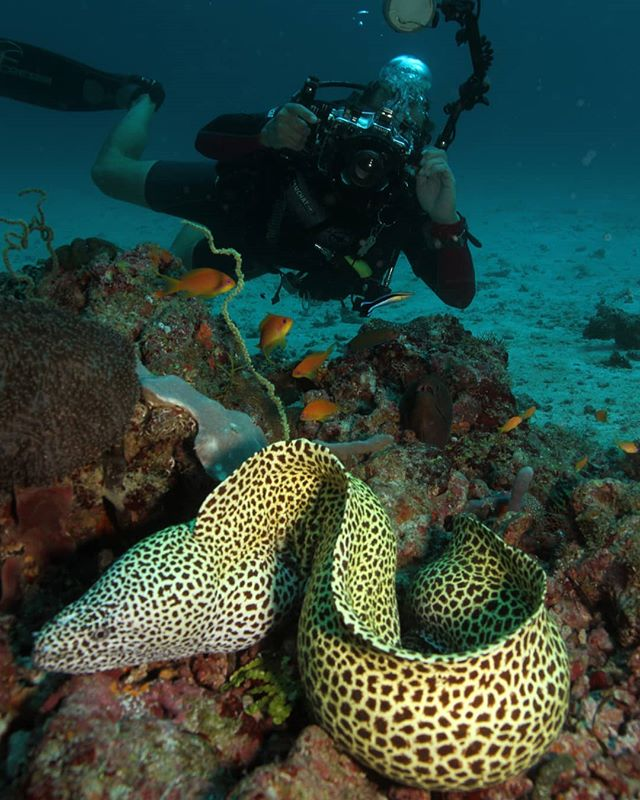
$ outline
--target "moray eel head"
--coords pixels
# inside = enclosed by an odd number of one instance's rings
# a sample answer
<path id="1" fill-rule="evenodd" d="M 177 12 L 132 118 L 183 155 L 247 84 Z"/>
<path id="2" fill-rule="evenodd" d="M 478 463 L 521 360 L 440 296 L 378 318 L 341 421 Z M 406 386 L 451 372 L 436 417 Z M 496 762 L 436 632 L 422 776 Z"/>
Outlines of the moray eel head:
<path id="1" fill-rule="evenodd" d="M 191 604 L 199 597 L 204 602 L 213 600 L 212 594 L 197 573 L 189 570 L 187 545 L 193 537 L 189 525 L 178 525 L 158 532 L 135 546 L 111 566 L 94 586 L 45 625 L 36 636 L 33 658 L 38 668 L 75 673 L 103 670 L 162 659 L 179 654 L 189 655 L 198 644 L 199 627 L 211 614 L 202 613 L 200 625 L 188 616 L 177 614 L 180 597 L 192 593 Z"/>

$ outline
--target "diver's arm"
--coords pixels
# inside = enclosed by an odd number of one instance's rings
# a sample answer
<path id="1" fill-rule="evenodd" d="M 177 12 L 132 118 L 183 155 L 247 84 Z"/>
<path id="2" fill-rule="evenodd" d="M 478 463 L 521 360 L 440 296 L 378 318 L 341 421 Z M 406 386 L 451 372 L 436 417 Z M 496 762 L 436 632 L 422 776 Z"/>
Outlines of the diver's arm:
<path id="1" fill-rule="evenodd" d="M 465 238 L 466 224 L 462 217 L 457 223 L 447 224 L 438 224 L 433 222 L 425 215 L 417 224 L 408 226 L 406 240 L 403 244 L 403 249 L 416 276 L 426 283 L 443 302 L 450 306 L 462 309 L 468 307 L 475 295 L 475 273 L 472 257 Z"/>
<path id="2" fill-rule="evenodd" d="M 195 147 L 204 156 L 218 160 L 230 160 L 253 152 L 262 148 L 260 137 L 261 131 L 270 118 L 268 112 L 252 114 L 229 114 L 218 116 L 199 131 L 196 138 Z"/>
<path id="3" fill-rule="evenodd" d="M 216 118 L 199 132 L 196 141 L 196 149 L 207 157 L 219 160 L 228 160 L 249 154 L 261 148 L 277 150 L 286 149 L 296 151 L 303 150 L 312 128 L 318 121 L 316 115 L 310 110 L 298 103 L 287 103 L 264 114 L 247 114 L 225 115 Z"/>

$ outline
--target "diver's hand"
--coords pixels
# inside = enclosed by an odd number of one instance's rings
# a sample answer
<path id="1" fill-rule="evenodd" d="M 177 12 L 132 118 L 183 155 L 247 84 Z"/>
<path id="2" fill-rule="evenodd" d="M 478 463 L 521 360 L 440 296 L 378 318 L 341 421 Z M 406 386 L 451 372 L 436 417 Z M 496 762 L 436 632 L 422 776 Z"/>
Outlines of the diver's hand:
<path id="1" fill-rule="evenodd" d="M 303 105 L 295 103 L 287 103 L 279 109 L 275 116 L 266 123 L 260 134 L 260 142 L 263 146 L 275 149 L 281 149 L 285 148 L 297 151 L 301 151 L 305 146 L 312 127 L 319 121 L 315 114 Z"/>
<path id="2" fill-rule="evenodd" d="M 456 212 L 456 185 L 454 176 L 448 164 L 447 155 L 444 150 L 433 147 L 428 147 L 423 150 L 419 167 L 416 177 L 416 191 L 418 201 L 422 209 L 427 212 L 433 221 L 440 224 L 450 224 L 459 221 Z"/>

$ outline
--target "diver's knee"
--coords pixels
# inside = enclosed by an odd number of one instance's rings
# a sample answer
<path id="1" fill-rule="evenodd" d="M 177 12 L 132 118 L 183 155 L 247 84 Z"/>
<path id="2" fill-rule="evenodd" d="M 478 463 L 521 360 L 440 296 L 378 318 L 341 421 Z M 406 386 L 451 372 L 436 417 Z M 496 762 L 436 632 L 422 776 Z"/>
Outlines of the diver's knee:
<path id="1" fill-rule="evenodd" d="M 176 256 L 182 260 L 184 266 L 190 269 L 194 267 L 202 266 L 206 266 L 211 259 L 211 253 L 206 239 L 201 232 L 188 225 L 183 225 L 179 231 L 169 249 Z"/>
<path id="2" fill-rule="evenodd" d="M 120 159 L 106 157 L 101 153 L 96 159 L 91 169 L 91 177 L 94 184 L 106 195 L 120 199 L 122 194 L 121 187 L 124 181 L 126 169 Z"/>
<path id="3" fill-rule="evenodd" d="M 115 199 L 133 203 L 141 206 L 148 207 L 146 196 L 146 180 L 150 170 L 156 162 L 122 158 L 110 159 L 99 156 L 91 169 L 91 177 L 96 186 L 105 194 Z"/>
<path id="4" fill-rule="evenodd" d="M 109 194 L 108 188 L 112 179 L 110 172 L 101 161 L 97 160 L 93 165 L 91 169 L 91 178 L 94 184 L 105 194 Z"/>

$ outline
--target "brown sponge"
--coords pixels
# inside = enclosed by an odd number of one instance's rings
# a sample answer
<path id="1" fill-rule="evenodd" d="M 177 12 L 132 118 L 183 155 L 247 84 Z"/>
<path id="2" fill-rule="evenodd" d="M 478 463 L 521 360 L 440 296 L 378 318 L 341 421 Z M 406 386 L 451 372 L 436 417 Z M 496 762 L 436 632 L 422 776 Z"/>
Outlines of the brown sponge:
<path id="1" fill-rule="evenodd" d="M 0 487 L 45 485 L 63 477 L 75 469 L 92 461 L 120 439 L 130 419 L 139 391 L 133 347 L 121 335 L 99 323 L 86 320 L 41 302 L 0 299 Z"/>

